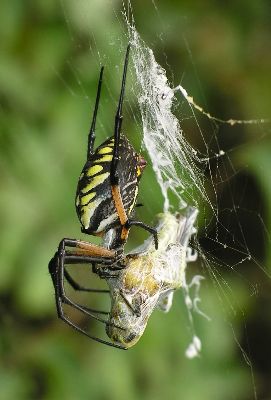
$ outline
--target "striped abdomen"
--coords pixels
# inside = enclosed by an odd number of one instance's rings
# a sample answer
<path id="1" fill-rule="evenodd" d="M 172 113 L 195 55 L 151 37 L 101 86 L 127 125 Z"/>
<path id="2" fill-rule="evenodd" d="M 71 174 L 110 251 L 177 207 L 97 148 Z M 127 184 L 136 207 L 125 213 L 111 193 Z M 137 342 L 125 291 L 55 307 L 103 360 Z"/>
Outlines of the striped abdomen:
<path id="1" fill-rule="evenodd" d="M 114 136 L 99 146 L 86 163 L 81 174 L 78 184 L 76 198 L 76 208 L 78 216 L 83 228 L 91 234 L 105 231 L 116 224 L 119 220 L 113 199 L 111 190 L 110 177 L 110 168 L 113 156 Z M 135 151 L 127 139 L 122 134 L 120 138 L 119 159 L 117 170 L 117 174 L 119 178 L 119 186 L 124 208 L 128 217 L 134 207 L 136 201 L 138 189 L 138 182 L 142 170 L 145 165 L 142 161 L 142 159 Z"/>

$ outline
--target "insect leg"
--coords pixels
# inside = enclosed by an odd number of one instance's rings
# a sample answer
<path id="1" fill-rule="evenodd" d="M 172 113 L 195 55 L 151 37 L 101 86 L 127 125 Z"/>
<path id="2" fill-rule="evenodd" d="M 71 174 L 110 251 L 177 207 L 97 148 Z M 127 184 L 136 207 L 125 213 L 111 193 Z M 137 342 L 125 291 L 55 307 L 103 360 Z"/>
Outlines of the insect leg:
<path id="1" fill-rule="evenodd" d="M 119 291 L 119 292 L 123 299 L 127 305 L 137 317 L 140 317 L 141 316 L 141 312 L 140 308 L 137 308 L 137 309 L 134 307 L 132 305 L 129 301 L 125 296 L 122 290 Z"/>

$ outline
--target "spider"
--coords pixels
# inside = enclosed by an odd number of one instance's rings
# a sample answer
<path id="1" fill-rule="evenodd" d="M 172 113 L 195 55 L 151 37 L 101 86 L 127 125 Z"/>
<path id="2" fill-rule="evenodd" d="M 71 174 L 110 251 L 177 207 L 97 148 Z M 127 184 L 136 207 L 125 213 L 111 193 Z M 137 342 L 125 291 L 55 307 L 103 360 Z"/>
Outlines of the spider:
<path id="1" fill-rule="evenodd" d="M 75 205 L 82 232 L 91 235 L 99 236 L 107 240 L 110 231 L 110 243 L 107 247 L 95 245 L 86 241 L 65 238 L 60 241 L 57 251 L 49 263 L 49 271 L 54 285 L 57 313 L 59 318 L 76 330 L 97 341 L 109 344 L 101 339 L 94 337 L 74 323 L 65 314 L 63 308 L 64 303 L 95 319 L 107 324 L 107 321 L 99 317 L 100 312 L 79 305 L 66 296 L 64 284 L 65 279 L 75 290 L 93 292 L 102 292 L 99 290 L 86 288 L 81 286 L 73 279 L 65 268 L 66 264 L 92 264 L 94 272 L 98 273 L 102 278 L 107 276 L 100 271 L 104 265 L 106 271 L 124 268 L 120 261 L 124 255 L 124 246 L 128 238 L 130 228 L 133 224 L 142 227 L 153 235 L 156 248 L 158 248 L 157 230 L 143 223 L 131 218 L 132 213 L 136 204 L 139 180 L 146 165 L 144 158 L 136 152 L 125 136 L 121 133 L 122 119 L 122 111 L 130 47 L 128 43 L 125 59 L 120 95 L 115 118 L 114 135 L 107 140 L 94 150 L 96 120 L 100 98 L 104 67 L 100 71 L 96 99 L 91 126 L 88 138 L 87 159 L 78 182 Z M 66 246 L 74 249 L 67 251 Z M 123 347 L 113 344 L 114 347 Z M 94 267 L 98 264 L 99 268 Z"/>

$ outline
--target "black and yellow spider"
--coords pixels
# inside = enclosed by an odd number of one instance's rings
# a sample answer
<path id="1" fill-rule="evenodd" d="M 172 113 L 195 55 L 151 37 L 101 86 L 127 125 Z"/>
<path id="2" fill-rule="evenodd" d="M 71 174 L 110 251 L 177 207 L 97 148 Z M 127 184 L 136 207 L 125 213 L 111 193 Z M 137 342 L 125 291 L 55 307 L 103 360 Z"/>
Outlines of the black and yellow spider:
<path id="1" fill-rule="evenodd" d="M 123 249 L 128 237 L 130 228 L 133 224 L 141 227 L 153 234 L 156 247 L 158 247 L 157 233 L 155 229 L 141 222 L 131 218 L 137 199 L 139 181 L 146 162 L 134 149 L 125 136 L 121 134 L 122 116 L 122 109 L 126 79 L 130 45 L 128 45 L 125 59 L 120 96 L 115 118 L 114 135 L 108 139 L 95 150 L 94 149 L 96 119 L 99 105 L 104 67 L 101 68 L 93 117 L 88 139 L 87 160 L 79 179 L 76 196 L 76 208 L 79 219 L 82 226 L 81 231 L 87 234 L 104 237 L 109 231 L 114 233 L 108 247 L 95 245 L 89 242 L 73 239 L 62 239 L 57 251 L 49 264 L 49 270 L 52 278 L 55 291 L 56 304 L 58 316 L 70 326 L 91 338 L 103 343 L 109 343 L 92 336 L 68 319 L 63 310 L 64 303 L 106 324 L 108 322 L 98 316 L 99 312 L 79 305 L 67 297 L 64 286 L 65 279 L 75 290 L 101 292 L 97 290 L 84 288 L 74 281 L 65 268 L 66 264 L 80 264 L 85 263 L 107 267 L 107 270 L 121 268 L 120 261 L 123 255 Z M 66 246 L 74 249 L 67 251 Z M 116 347 L 122 346 L 112 345 Z"/>

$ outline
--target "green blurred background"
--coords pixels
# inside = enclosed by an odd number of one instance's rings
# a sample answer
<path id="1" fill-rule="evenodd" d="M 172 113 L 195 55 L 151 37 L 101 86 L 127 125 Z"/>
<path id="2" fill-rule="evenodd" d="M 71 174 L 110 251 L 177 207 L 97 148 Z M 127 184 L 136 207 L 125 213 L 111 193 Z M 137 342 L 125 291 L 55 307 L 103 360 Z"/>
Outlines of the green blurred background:
<path id="1" fill-rule="evenodd" d="M 271 331 L 269 266 L 271 258 L 269 233 L 271 222 L 271 157 L 270 124 L 214 127 L 206 118 L 197 115 L 211 155 L 210 168 L 205 171 L 207 192 L 218 211 L 218 224 L 204 204 L 201 209 L 198 239 L 211 264 L 201 263 L 191 267 L 191 274 L 200 273 L 206 277 L 201 288 L 201 307 L 211 318 L 211 323 L 199 316 L 195 317 L 195 329 L 202 341 L 203 349 L 200 357 L 189 362 L 183 355 L 193 334 L 181 292 L 176 293 L 172 311 L 166 315 L 155 311 L 141 341 L 131 350 L 123 352 L 95 343 L 79 335 L 57 320 L 52 286 L 46 266 L 62 237 L 82 237 L 74 208 L 74 194 L 79 174 L 85 159 L 86 141 L 95 95 L 100 60 L 106 64 L 105 85 L 98 123 L 98 142 L 111 135 L 125 44 L 125 28 L 121 21 L 121 1 L 89 0 L 27 0 L 0 0 L 1 56 L 0 61 L 1 135 L 0 260 L 1 330 L 0 399 L 16 399 L 192 399 L 236 400 L 255 399 L 271 399 Z M 133 9 L 137 27 L 142 37 L 153 50 L 157 59 L 168 71 L 168 77 L 175 86 L 181 81 L 191 95 L 212 114 L 221 118 L 249 119 L 270 117 L 271 91 L 271 6 L 268 0 L 231 2 L 164 1 L 134 2 Z M 150 223 L 162 206 L 161 196 L 150 169 L 142 180 L 140 199 L 145 205 L 137 215 Z M 132 92 L 127 89 L 124 127 L 138 148 L 140 141 L 139 117 Z M 194 121 L 186 117 L 185 107 L 180 98 L 175 111 L 180 117 L 188 139 L 200 151 L 207 154 Z M 131 235 L 130 248 L 143 240 L 142 232 L 135 229 Z M 90 273 L 79 274 L 86 285 L 93 286 L 93 277 Z M 222 160 L 212 156 L 222 148 L 227 154 Z M 210 170 L 213 177 L 215 192 L 210 181 Z M 219 242 L 229 246 L 226 250 Z"/>

